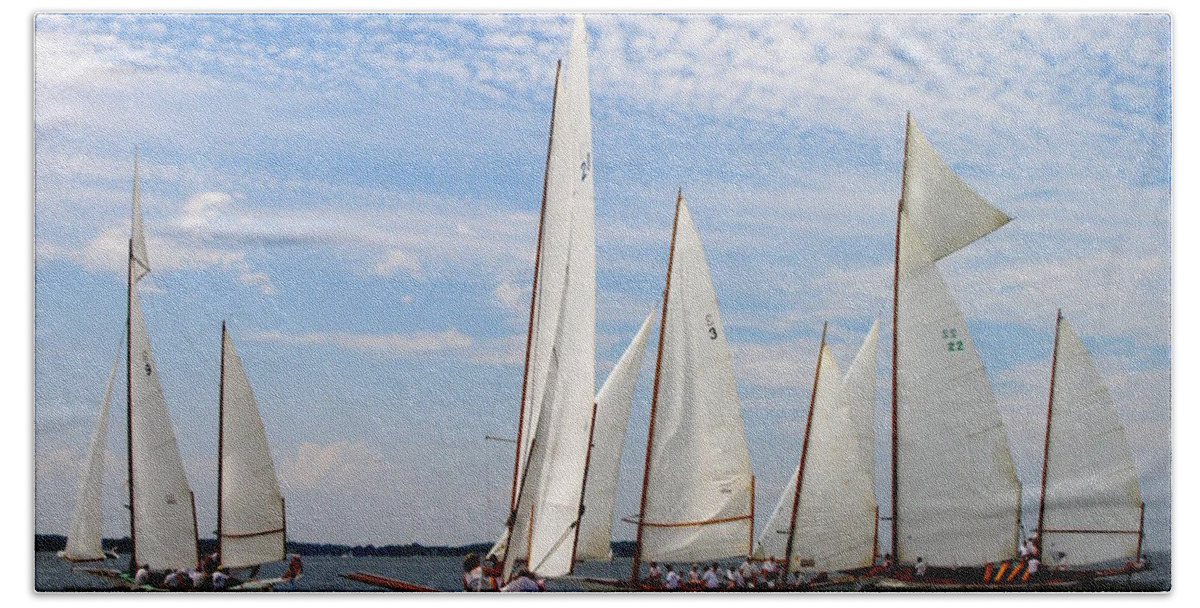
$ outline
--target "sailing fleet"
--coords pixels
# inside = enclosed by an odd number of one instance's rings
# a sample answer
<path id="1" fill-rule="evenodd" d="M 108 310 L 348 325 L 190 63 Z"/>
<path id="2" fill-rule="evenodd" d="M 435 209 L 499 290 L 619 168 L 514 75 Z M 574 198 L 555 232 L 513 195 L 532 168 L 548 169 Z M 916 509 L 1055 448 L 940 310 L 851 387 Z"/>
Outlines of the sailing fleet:
<path id="1" fill-rule="evenodd" d="M 565 68 L 560 61 L 555 79 L 531 295 L 508 513 L 495 513 L 505 527 L 486 557 L 502 581 L 528 571 L 542 577 L 570 577 L 579 561 L 611 561 L 619 467 L 636 386 L 652 326 L 658 320 L 657 348 L 638 513 L 622 518 L 637 527 L 630 579 L 588 581 L 616 589 L 654 589 L 643 568 L 650 562 L 704 562 L 739 557 L 779 560 L 786 589 L 792 572 L 837 572 L 854 584 L 970 588 L 1065 584 L 1140 568 L 1144 510 L 1134 464 L 1115 406 L 1078 334 L 1059 312 L 1052 355 L 1038 518 L 1033 536 L 1026 539 L 1021 514 L 1022 493 L 1003 420 L 976 345 L 937 263 L 1010 222 L 1009 217 L 978 194 L 949 167 L 909 114 L 896 222 L 890 366 L 890 517 L 881 517 L 876 494 L 875 411 L 880 323 L 875 320 L 843 376 L 822 332 L 798 462 L 765 527 L 755 535 L 755 487 L 729 346 L 702 240 L 681 188 L 677 195 L 661 307 L 649 313 L 597 393 L 595 386 L 596 299 L 595 198 L 586 27 L 577 18 Z M 182 466 L 140 308 L 136 283 L 151 270 L 143 232 L 136 162 L 129 261 L 127 354 L 129 514 L 133 551 L 129 567 L 192 568 L 199 563 L 194 498 Z M 286 558 L 286 515 L 263 425 L 245 370 L 223 324 L 219 432 L 218 532 L 220 563 L 227 568 L 252 567 Z M 79 561 L 104 559 L 100 544 L 100 481 L 115 363 L 85 465 L 64 558 Z M 1054 570 L 1034 572 L 1023 545 Z M 880 539 L 879 520 L 890 521 L 891 539 Z"/>

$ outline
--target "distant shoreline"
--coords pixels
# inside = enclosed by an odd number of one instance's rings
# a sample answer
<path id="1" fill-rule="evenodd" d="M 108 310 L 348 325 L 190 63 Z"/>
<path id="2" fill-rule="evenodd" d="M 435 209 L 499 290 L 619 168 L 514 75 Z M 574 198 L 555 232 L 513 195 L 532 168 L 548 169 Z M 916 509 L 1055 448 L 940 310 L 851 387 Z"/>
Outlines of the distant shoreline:
<path id="1" fill-rule="evenodd" d="M 464 556 L 469 553 L 483 554 L 491 549 L 492 543 L 476 543 L 459 546 L 427 546 L 417 543 L 401 545 L 351 545 L 327 543 L 314 543 L 287 541 L 287 552 L 308 556 L 324 555 L 333 556 L 351 555 L 357 557 L 452 556 Z M 57 552 L 63 550 L 66 544 L 66 536 L 57 534 L 35 534 L 35 551 Z M 104 548 L 126 555 L 130 552 L 130 538 L 124 537 L 117 539 L 104 538 L 102 542 Z M 619 557 L 632 557 L 634 543 L 631 541 L 612 542 L 613 555 Z M 199 539 L 200 551 L 207 554 L 216 551 L 216 540 L 212 538 Z"/>

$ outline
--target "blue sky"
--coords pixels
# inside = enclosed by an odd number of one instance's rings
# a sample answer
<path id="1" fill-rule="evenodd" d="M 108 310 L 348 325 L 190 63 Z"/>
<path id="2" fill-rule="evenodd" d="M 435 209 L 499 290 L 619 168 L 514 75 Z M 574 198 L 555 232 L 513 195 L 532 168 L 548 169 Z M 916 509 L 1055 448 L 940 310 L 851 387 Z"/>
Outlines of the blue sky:
<path id="1" fill-rule="evenodd" d="M 35 438 L 37 532 L 64 532 L 104 381 L 124 331 L 124 259 L 134 147 L 140 148 L 145 219 L 154 273 L 141 283 L 145 313 L 204 532 L 215 526 L 215 454 L 220 321 L 226 318 L 257 394 L 289 508 L 290 537 L 306 541 L 458 543 L 491 539 L 504 524 L 512 449 L 482 436 L 514 434 L 554 64 L 566 52 L 571 18 L 565 16 L 365 15 L 41 15 L 35 22 Z M 940 265 L 974 333 L 1001 405 L 1029 509 L 1036 507 L 1042 429 L 1055 310 L 1060 306 L 1093 351 L 1127 428 L 1146 498 L 1150 546 L 1169 544 L 1171 327 L 1171 21 L 1166 15 L 589 15 L 595 152 L 598 304 L 597 381 L 601 382 L 648 311 L 660 303 L 675 188 L 682 186 L 705 244 L 733 355 L 763 522 L 796 463 L 821 323 L 829 319 L 834 354 L 846 366 L 875 317 L 890 318 L 891 255 L 906 109 L 955 170 L 1015 221 Z M 627 437 L 617 514 L 636 512 L 653 362 L 647 355 Z M 107 535 L 122 535 L 123 414 L 113 415 L 106 493 Z M 879 498 L 885 506 L 889 344 L 885 321 L 879 357 Z M 617 523 L 617 537 L 631 537 L 633 527 Z"/>

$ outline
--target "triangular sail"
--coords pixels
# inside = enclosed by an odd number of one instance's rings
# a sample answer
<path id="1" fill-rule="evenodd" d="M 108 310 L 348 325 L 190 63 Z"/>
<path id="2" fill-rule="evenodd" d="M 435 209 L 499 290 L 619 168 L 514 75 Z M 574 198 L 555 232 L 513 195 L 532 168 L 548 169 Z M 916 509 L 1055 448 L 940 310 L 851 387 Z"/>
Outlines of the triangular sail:
<path id="1" fill-rule="evenodd" d="M 897 559 L 909 563 L 920 557 L 937 566 L 975 566 L 1014 557 L 1019 533 L 1019 483 L 1016 477 L 1006 432 L 988 378 L 960 311 L 934 262 L 1003 225 L 1009 218 L 969 190 L 931 148 L 910 117 L 904 192 L 898 226 L 896 309 L 897 324 L 894 332 L 895 416 L 893 488 Z"/>
<path id="2" fill-rule="evenodd" d="M 597 410 L 584 499 L 585 511 L 581 520 L 576 552 L 576 560 L 608 560 L 612 558 L 611 545 L 616 493 L 621 455 L 625 440 L 629 415 L 646 344 L 655 313 L 651 311 L 596 396 Z"/>
<path id="3" fill-rule="evenodd" d="M 139 175 L 139 165 L 137 156 L 135 154 L 134 167 L 134 175 L 131 218 L 132 257 L 131 280 L 135 282 L 150 272 L 150 264 L 145 240 L 141 206 L 141 195 Z"/>
<path id="4" fill-rule="evenodd" d="M 285 559 L 284 506 L 263 424 L 255 398 L 240 358 L 228 333 L 223 331 L 220 457 L 219 551 L 222 566 L 232 568 L 251 566 Z"/>
<path id="5" fill-rule="evenodd" d="M 1140 531 L 1142 500 L 1136 470 L 1126 435 L 1106 386 L 1086 348 L 1071 325 L 1063 317 L 1059 324 L 1050 419 L 1048 428 L 1045 489 L 1041 535 L 1042 559 L 1055 564 L 1082 565 L 1137 557 Z"/>
<path id="6" fill-rule="evenodd" d="M 135 554 L 139 565 L 146 564 L 153 569 L 185 568 L 194 566 L 198 560 L 193 498 L 184 470 L 153 357 L 137 291 L 132 288 L 130 318 L 131 364 L 130 379 L 133 503 L 133 519 L 135 526 Z"/>
<path id="7" fill-rule="evenodd" d="M 677 211 L 677 224 L 661 328 L 660 349 L 642 508 L 639 524 L 640 559 L 664 561 L 706 560 L 747 554 L 751 531 L 751 474 L 749 456 L 733 374 L 731 357 L 700 238 L 684 201 L 680 198 Z"/>
<path id="8" fill-rule="evenodd" d="M 538 468 L 537 477 L 526 481 L 519 501 L 529 501 L 533 518 L 528 564 L 543 576 L 560 576 L 570 571 L 595 390 L 595 272 L 594 195 L 591 153 L 591 126 L 588 78 L 586 29 L 581 18 L 576 21 L 565 77 L 557 98 L 547 178 L 547 192 L 539 282 L 537 323 L 538 343 L 534 354 L 528 415 L 529 443 L 536 441 L 548 464 Z M 529 524 L 518 512 L 511 538 Z M 554 285 L 561 284 L 561 300 L 554 298 Z M 553 423 L 543 427 L 542 416 L 553 416 Z M 550 374 L 550 359 L 556 359 L 557 373 Z M 556 330 L 547 336 L 542 330 L 552 324 Z M 547 305 L 554 301 L 562 302 L 556 311 Z"/>
<path id="9" fill-rule="evenodd" d="M 80 479 L 75 507 L 65 549 L 60 556 L 72 561 L 96 561 L 106 559 L 102 547 L 102 487 L 109 415 L 112 392 L 120 354 L 119 350 L 114 361 Z"/>
<path id="10" fill-rule="evenodd" d="M 878 325 L 876 321 L 862 344 L 845 377 L 841 378 L 837 364 L 828 348 L 823 349 L 812 421 L 813 428 L 809 432 L 803 485 L 796 517 L 791 569 L 842 570 L 870 566 L 874 558 L 876 503 L 874 492 L 874 438 L 873 423 Z M 799 470 L 798 466 L 759 539 L 756 556 L 783 558 Z"/>

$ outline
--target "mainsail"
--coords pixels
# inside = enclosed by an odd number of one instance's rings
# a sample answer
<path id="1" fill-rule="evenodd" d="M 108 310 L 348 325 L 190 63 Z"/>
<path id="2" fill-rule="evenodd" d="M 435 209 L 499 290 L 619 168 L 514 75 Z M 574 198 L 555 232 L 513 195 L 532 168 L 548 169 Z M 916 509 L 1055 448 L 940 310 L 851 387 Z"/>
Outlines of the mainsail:
<path id="1" fill-rule="evenodd" d="M 230 568 L 246 567 L 284 559 L 286 535 L 284 501 L 279 488 L 267 438 L 255 398 L 240 358 L 223 323 L 222 328 L 222 359 L 220 397 L 218 529 L 219 551 L 222 566 Z"/>
<path id="2" fill-rule="evenodd" d="M 875 560 L 877 507 L 874 492 L 874 419 L 875 379 L 878 326 L 877 321 L 870 330 L 844 378 L 840 376 L 836 361 L 827 346 L 822 346 L 812 405 L 811 424 L 805 435 L 803 483 L 797 495 L 796 487 L 802 471 L 799 464 L 758 541 L 757 556 L 783 558 L 787 553 L 787 536 L 794 535 L 789 570 L 804 568 L 826 571 L 845 570 L 870 566 Z"/>
<path id="3" fill-rule="evenodd" d="M 144 564 L 155 570 L 193 567 L 197 562 L 197 534 L 193 496 L 186 478 L 153 356 L 136 286 L 138 280 L 150 272 L 141 220 L 140 194 L 135 163 L 132 232 L 129 253 L 127 383 L 127 405 L 131 534 L 133 541 L 130 569 Z"/>
<path id="4" fill-rule="evenodd" d="M 516 468 L 525 479 L 514 483 L 514 519 L 507 532 L 506 568 L 521 559 L 542 576 L 556 576 L 568 573 L 576 534 L 595 387 L 595 268 L 594 195 L 586 29 L 581 17 L 575 23 L 565 77 L 556 84 L 556 99 L 548 154 L 544 204 L 530 332 L 529 356 Z M 536 467 L 530 462 L 540 450 L 546 465 Z M 552 417 L 545 425 L 542 417 Z"/>
<path id="5" fill-rule="evenodd" d="M 988 378 L 960 311 L 934 263 L 1005 224 L 1010 219 L 967 186 L 940 157 L 909 116 L 907 127 L 903 190 L 898 216 L 893 337 L 893 550 L 900 561 L 911 562 L 922 556 L 930 564 L 949 567 L 974 566 L 1015 557 L 1019 531 L 1020 491 L 1005 430 Z"/>
<path id="6" fill-rule="evenodd" d="M 1137 557 L 1141 542 L 1143 505 L 1136 471 L 1125 433 L 1110 395 L 1087 350 L 1073 328 L 1059 313 L 1047 421 L 1043 485 L 1038 527 L 1043 560 L 1055 564 L 1082 565 Z"/>
<path id="7" fill-rule="evenodd" d="M 115 376 L 119 362 L 119 350 L 112 367 L 78 487 L 76 503 L 65 548 L 59 555 L 71 561 L 98 561 L 106 558 L 102 547 L 102 486 L 110 406 Z"/>
<path id="8" fill-rule="evenodd" d="M 612 370 L 596 397 L 596 413 L 584 500 L 585 509 L 581 519 L 576 552 L 576 560 L 611 560 L 612 528 L 620 461 L 632 402 L 646 344 L 654 315 L 651 311 L 631 342 Z"/>
<path id="9" fill-rule="evenodd" d="M 658 352 L 633 573 L 636 580 L 640 560 L 677 561 L 705 560 L 747 554 L 752 530 L 752 481 L 749 456 L 733 374 L 731 357 L 701 241 L 685 202 L 679 195 L 662 311 Z"/>

